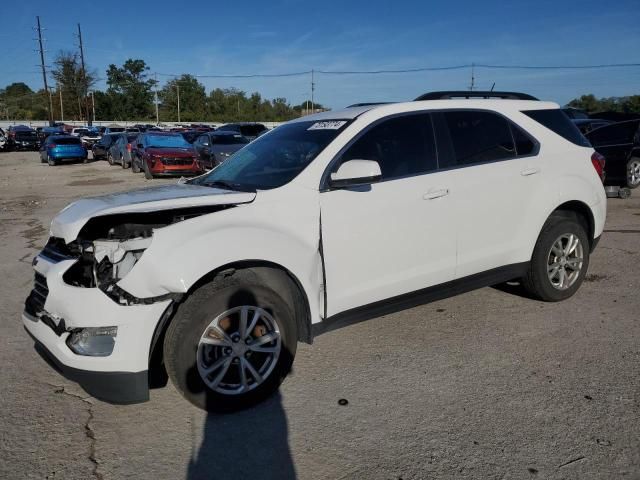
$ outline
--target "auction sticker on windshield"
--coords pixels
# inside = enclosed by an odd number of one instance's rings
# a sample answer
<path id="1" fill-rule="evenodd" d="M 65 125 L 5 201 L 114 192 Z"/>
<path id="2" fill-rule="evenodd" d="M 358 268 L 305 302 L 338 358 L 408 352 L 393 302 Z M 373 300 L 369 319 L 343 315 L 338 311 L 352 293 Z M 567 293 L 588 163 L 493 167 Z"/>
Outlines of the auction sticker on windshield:
<path id="1" fill-rule="evenodd" d="M 317 122 L 310 126 L 307 130 L 336 130 L 340 128 L 348 122 L 346 121 L 320 121 L 322 122 Z"/>

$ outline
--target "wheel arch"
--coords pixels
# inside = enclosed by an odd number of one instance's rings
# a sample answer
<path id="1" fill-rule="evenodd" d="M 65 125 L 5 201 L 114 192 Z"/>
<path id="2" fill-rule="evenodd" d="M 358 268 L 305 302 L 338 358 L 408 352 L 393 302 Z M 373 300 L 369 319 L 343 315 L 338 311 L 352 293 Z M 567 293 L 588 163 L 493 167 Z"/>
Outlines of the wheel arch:
<path id="1" fill-rule="evenodd" d="M 595 217 L 590 207 L 584 202 L 577 200 L 570 200 L 556 207 L 551 213 L 547 219 L 553 216 L 563 216 L 569 218 L 576 218 L 583 223 L 587 231 L 589 241 L 591 250 L 595 245 L 594 233 L 595 235 Z"/>
<path id="2" fill-rule="evenodd" d="M 164 369 L 163 348 L 165 334 L 181 304 L 185 302 L 196 290 L 220 277 L 231 276 L 238 270 L 250 269 L 267 283 L 272 286 L 277 285 L 276 291 L 286 287 L 291 294 L 297 330 L 297 341 L 311 344 L 313 340 L 311 321 L 311 309 L 309 299 L 301 282 L 292 272 L 283 266 L 273 262 L 261 260 L 243 260 L 225 264 L 207 273 L 197 280 L 180 299 L 171 303 L 167 308 L 156 326 L 151 342 L 149 352 L 149 383 L 152 388 L 166 385 L 168 377 Z"/>

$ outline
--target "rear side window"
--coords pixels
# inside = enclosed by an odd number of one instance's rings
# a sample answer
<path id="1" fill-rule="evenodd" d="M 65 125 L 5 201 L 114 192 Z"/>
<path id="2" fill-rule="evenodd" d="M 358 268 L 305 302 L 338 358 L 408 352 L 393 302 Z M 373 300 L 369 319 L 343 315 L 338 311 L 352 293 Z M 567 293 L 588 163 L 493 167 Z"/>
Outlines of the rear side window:
<path id="1" fill-rule="evenodd" d="M 431 172 L 437 170 L 437 164 L 433 131 L 430 114 L 423 113 L 414 115 L 407 115 L 384 120 L 367 131 L 348 148 L 341 157 L 341 163 L 354 159 L 373 160 L 378 162 L 380 166 L 383 180 Z"/>
<path id="2" fill-rule="evenodd" d="M 440 155 L 440 168 L 444 168 L 496 161 L 515 157 L 517 153 L 509 122 L 503 117 L 494 113 L 483 111 L 445 111 L 440 114 L 443 121 L 440 122 L 439 142 L 449 147 L 449 155 Z M 523 151 L 527 149 L 523 146 Z"/>
<path id="3" fill-rule="evenodd" d="M 542 110 L 528 110 L 521 112 L 572 143 L 580 146 L 589 147 L 591 146 L 588 140 L 582 134 L 572 121 L 559 109 L 546 109 Z"/>
<path id="4" fill-rule="evenodd" d="M 594 147 L 625 145 L 629 145 L 634 143 L 634 138 L 640 130 L 640 120 L 633 120 L 631 121 L 621 122 L 595 129 L 587 134 L 588 139 Z"/>

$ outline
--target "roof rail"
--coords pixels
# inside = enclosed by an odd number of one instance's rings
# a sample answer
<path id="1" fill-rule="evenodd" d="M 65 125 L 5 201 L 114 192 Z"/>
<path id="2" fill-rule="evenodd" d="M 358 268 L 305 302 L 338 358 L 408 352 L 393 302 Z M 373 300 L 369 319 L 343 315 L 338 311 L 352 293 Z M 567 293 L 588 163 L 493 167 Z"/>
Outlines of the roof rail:
<path id="1" fill-rule="evenodd" d="M 417 97 L 414 101 L 451 99 L 460 98 L 464 98 L 468 99 L 473 98 L 493 98 L 519 100 L 538 100 L 538 99 L 528 94 L 516 92 L 492 91 L 439 91 L 435 92 L 429 92 Z"/>
<path id="2" fill-rule="evenodd" d="M 357 103 L 350 105 L 344 108 L 350 108 L 359 107 L 370 106 L 383 105 L 393 103 L 391 102 L 365 102 L 361 103 Z"/>

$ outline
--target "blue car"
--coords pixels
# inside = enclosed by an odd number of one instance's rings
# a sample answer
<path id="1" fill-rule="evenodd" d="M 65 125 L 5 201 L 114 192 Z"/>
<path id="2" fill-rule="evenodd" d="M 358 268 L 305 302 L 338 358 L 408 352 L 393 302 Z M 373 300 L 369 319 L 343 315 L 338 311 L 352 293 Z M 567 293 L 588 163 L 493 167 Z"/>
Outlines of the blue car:
<path id="1" fill-rule="evenodd" d="M 46 139 L 40 149 L 40 154 L 41 162 L 47 162 L 50 166 L 54 166 L 64 160 L 83 160 L 86 164 L 87 158 L 87 151 L 83 145 L 80 138 L 68 135 L 49 135 Z"/>

